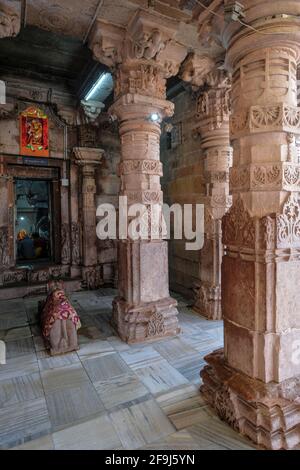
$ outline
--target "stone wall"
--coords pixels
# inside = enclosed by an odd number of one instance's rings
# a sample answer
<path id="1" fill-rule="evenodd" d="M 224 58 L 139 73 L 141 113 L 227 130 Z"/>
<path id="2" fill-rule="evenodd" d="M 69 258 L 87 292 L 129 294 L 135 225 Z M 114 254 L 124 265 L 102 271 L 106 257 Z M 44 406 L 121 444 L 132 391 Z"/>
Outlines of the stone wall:
<path id="1" fill-rule="evenodd" d="M 205 195 L 205 183 L 203 175 L 204 164 L 200 137 L 194 130 L 196 126 L 195 117 L 197 102 L 190 89 L 181 93 L 172 100 L 175 105 L 175 116 L 169 121 L 173 126 L 171 133 L 164 132 L 162 137 L 161 156 L 164 167 L 164 176 L 162 182 L 164 194 L 164 201 L 170 205 L 175 203 L 184 204 L 194 204 L 198 202 L 201 196 Z M 199 251 L 186 251 L 184 240 L 170 240 L 169 245 L 169 257 L 170 285 L 172 290 L 182 293 L 192 300 L 193 296 L 193 286 L 199 277 Z"/>
<path id="2" fill-rule="evenodd" d="M 59 222 L 61 232 L 56 239 L 56 247 L 68 255 L 59 261 L 60 256 L 55 257 L 55 263 L 59 265 L 58 275 L 64 278 L 76 279 L 85 278 L 84 272 L 84 238 L 82 206 L 82 171 L 75 157 L 74 149 L 79 148 L 92 147 L 101 153 L 101 163 L 95 167 L 95 207 L 102 202 L 109 202 L 117 204 L 117 196 L 119 189 L 119 179 L 117 175 L 117 167 L 120 157 L 118 130 L 108 122 L 108 116 L 103 114 L 95 126 L 87 125 L 79 127 L 83 113 L 78 111 L 78 100 L 62 85 L 53 88 L 45 81 L 34 81 L 30 79 L 6 75 L 2 75 L 0 78 L 5 81 L 7 93 L 6 104 L 0 106 L 0 176 L 2 175 L 3 183 L 0 187 L 0 201 L 7 199 L 13 209 L 13 182 L 11 184 L 11 201 L 6 187 L 10 187 L 9 178 L 13 181 L 13 174 L 11 169 L 16 165 L 25 177 L 33 177 L 31 166 L 26 164 L 19 158 L 20 142 L 19 114 L 30 106 L 41 108 L 49 118 L 50 155 L 48 167 L 43 171 L 34 166 L 37 177 L 54 167 L 58 175 L 56 185 L 60 194 L 61 214 Z M 114 243 L 96 240 L 97 254 L 92 276 L 97 277 L 100 285 L 115 283 L 117 255 Z M 8 249 L 9 253 L 8 274 L 4 275 L 4 267 L 0 261 L 0 285 L 7 286 L 19 281 L 32 283 L 32 276 L 25 272 L 21 273 L 15 266 L 13 218 L 6 214 L 8 206 L 4 204 L 0 210 L 0 226 L 10 225 L 11 245 Z M 34 278 L 35 281 L 45 281 L 53 275 L 51 268 L 37 273 Z M 59 181 L 63 178 L 69 181 L 69 186 L 62 185 Z M 62 248 L 60 240 L 65 240 Z M 5 282 L 6 277 L 10 283 Z"/>

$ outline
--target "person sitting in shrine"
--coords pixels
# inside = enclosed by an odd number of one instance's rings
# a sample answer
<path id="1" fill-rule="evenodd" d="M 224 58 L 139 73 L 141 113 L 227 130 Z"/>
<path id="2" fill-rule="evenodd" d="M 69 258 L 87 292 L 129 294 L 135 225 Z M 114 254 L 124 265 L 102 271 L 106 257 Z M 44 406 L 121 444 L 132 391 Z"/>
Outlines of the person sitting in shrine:
<path id="1" fill-rule="evenodd" d="M 39 233 L 36 233 L 36 232 L 32 234 L 32 238 L 34 243 L 35 255 L 36 258 L 42 258 L 47 257 L 47 242 L 45 238 L 40 237 Z"/>
<path id="2" fill-rule="evenodd" d="M 34 259 L 35 257 L 34 241 L 30 238 L 25 230 L 21 230 L 18 235 L 17 249 L 19 258 L 28 260 L 29 259 Z"/>

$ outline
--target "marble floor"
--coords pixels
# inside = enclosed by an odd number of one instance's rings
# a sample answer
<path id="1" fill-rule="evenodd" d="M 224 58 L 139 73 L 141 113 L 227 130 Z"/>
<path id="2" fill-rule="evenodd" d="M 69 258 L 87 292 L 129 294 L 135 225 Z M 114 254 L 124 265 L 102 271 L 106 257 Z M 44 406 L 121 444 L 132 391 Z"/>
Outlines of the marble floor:
<path id="1" fill-rule="evenodd" d="M 255 449 L 253 445 L 220 420 L 206 404 L 199 392 L 200 379 L 199 372 L 204 365 L 204 355 L 222 346 L 223 339 L 222 322 L 210 322 L 194 313 L 182 297 L 175 295 L 179 303 L 179 316 L 182 332 L 178 337 L 140 345 L 127 345 L 118 338 L 110 325 L 111 305 L 115 293 L 114 289 L 103 289 L 95 292 L 79 292 L 72 295 L 72 301 L 80 315 L 83 326 L 79 333 L 80 351 L 53 358 L 45 351 L 37 320 L 37 297 L 0 302 L 0 340 L 6 341 L 7 365 L 0 365 L 0 449 L 62 449 L 66 450 L 113 449 L 212 449 Z"/>

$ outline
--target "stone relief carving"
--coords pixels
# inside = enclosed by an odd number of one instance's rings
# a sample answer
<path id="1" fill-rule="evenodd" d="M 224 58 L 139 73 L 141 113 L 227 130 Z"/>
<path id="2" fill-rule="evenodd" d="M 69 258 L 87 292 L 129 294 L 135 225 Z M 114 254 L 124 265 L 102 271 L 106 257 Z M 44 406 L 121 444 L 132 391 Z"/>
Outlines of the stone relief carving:
<path id="1" fill-rule="evenodd" d="M 153 314 L 150 317 L 147 327 L 147 337 L 163 336 L 165 333 L 165 329 L 164 318 L 162 313 L 155 310 Z"/>
<path id="2" fill-rule="evenodd" d="M 279 184 L 281 181 L 281 176 L 282 174 L 280 165 L 269 165 L 267 166 L 255 166 L 251 168 L 252 172 L 252 177 L 251 186 L 254 188 L 264 186 Z"/>
<path id="3" fill-rule="evenodd" d="M 166 81 L 162 73 L 161 69 L 155 66 L 147 64 L 141 64 L 130 69 L 118 68 L 115 73 L 115 96 L 118 97 L 122 94 L 130 93 L 135 94 L 135 93 L 148 96 L 153 96 L 164 99 L 166 96 Z"/>
<path id="4" fill-rule="evenodd" d="M 277 229 L 277 243 L 278 247 L 293 246 L 300 244 L 300 214 L 299 193 L 292 193 L 289 197 L 287 201 L 284 205 L 282 214 L 277 215 L 276 219 Z"/>
<path id="5" fill-rule="evenodd" d="M 215 67 L 215 63 L 213 59 L 208 56 L 198 56 L 194 53 L 190 53 L 181 66 L 180 77 L 182 80 L 192 84 L 192 86 L 197 88 L 204 85 L 207 74 Z"/>
<path id="6" fill-rule="evenodd" d="M 134 58 L 139 59 L 148 59 L 146 60 L 154 59 L 157 54 L 166 47 L 166 41 L 164 41 L 161 33 L 158 29 L 154 29 L 149 32 L 143 31 L 136 37 L 131 38 L 133 54 Z"/>
<path id="7" fill-rule="evenodd" d="M 17 284 L 23 281 L 26 281 L 27 279 L 27 271 L 25 270 L 16 270 L 14 271 L 9 271 L 4 273 L 3 278 L 3 284 Z"/>
<path id="8" fill-rule="evenodd" d="M 121 162 L 119 168 L 119 173 L 122 174 L 140 173 L 145 174 L 157 175 L 161 176 L 163 175 L 162 164 L 161 162 L 153 160 L 126 160 Z"/>
<path id="9" fill-rule="evenodd" d="M 0 230 L 0 269 L 9 265 L 9 259 L 8 240 L 8 227 L 1 227 Z"/>
<path id="10" fill-rule="evenodd" d="M 83 100 L 81 102 L 81 106 L 83 113 L 82 119 L 80 120 L 82 125 L 83 123 L 87 124 L 95 124 L 102 111 L 105 106 L 102 102 L 91 100 L 87 101 Z"/>
<path id="11" fill-rule="evenodd" d="M 267 249 L 274 249 L 275 245 L 276 238 L 275 231 L 275 218 L 270 216 L 267 216 L 262 219 L 261 224 L 263 228 L 263 233 L 265 245 L 266 250 Z"/>
<path id="12" fill-rule="evenodd" d="M 10 37 L 14 37 L 19 33 L 20 29 L 20 4 L 15 2 L 9 2 L 6 0 L 0 0 L 0 38 Z"/>
<path id="13" fill-rule="evenodd" d="M 291 133 L 299 133 L 300 129 L 300 108 L 283 103 L 283 104 L 264 106 L 252 106 L 247 110 L 238 111 L 230 117 L 230 126 L 231 134 L 234 135 L 246 132 L 250 133 L 254 132 L 270 130 L 270 131 L 285 130 Z"/>
<path id="14" fill-rule="evenodd" d="M 74 221 L 71 225 L 71 232 L 72 252 L 72 264 L 77 266 L 79 265 L 81 261 L 80 256 L 80 231 L 79 224 L 75 222 Z"/>
<path id="15" fill-rule="evenodd" d="M 203 123 L 203 125 L 208 125 L 211 130 L 219 129 L 222 125 L 224 121 L 228 122 L 230 113 L 230 97 L 231 81 L 229 75 L 223 70 L 215 69 L 209 73 L 205 78 L 205 82 L 208 88 L 201 93 L 197 101 L 197 108 L 196 115 L 198 119 L 203 120 L 209 118 L 208 123 Z"/>
<path id="16" fill-rule="evenodd" d="M 69 228 L 69 224 L 62 224 L 61 229 L 61 261 L 63 265 L 66 265 L 70 263 L 70 243 Z"/>
<path id="17" fill-rule="evenodd" d="M 239 426 L 237 418 L 237 414 L 229 391 L 225 386 L 221 390 L 217 390 L 214 396 L 214 407 L 222 421 L 226 421 L 231 426 L 238 431 L 239 430 Z"/>
<path id="18" fill-rule="evenodd" d="M 158 203 L 162 203 L 163 197 L 162 191 L 129 191 L 125 190 L 124 195 L 126 195 L 128 199 L 128 203 L 131 204 L 137 203 L 139 202 L 145 204 Z"/>
<path id="19" fill-rule="evenodd" d="M 84 282 L 85 287 L 90 290 L 94 290 L 99 288 L 102 284 L 102 279 L 101 272 L 100 268 L 96 267 L 91 267 L 93 268 L 87 268 L 85 269 L 83 274 Z"/>
<path id="20" fill-rule="evenodd" d="M 255 244 L 255 227 L 254 218 L 251 218 L 248 211 L 245 208 L 242 199 L 239 197 L 234 203 L 230 210 L 224 217 L 222 222 L 223 238 L 223 243 L 226 245 L 236 245 L 254 248 Z"/>

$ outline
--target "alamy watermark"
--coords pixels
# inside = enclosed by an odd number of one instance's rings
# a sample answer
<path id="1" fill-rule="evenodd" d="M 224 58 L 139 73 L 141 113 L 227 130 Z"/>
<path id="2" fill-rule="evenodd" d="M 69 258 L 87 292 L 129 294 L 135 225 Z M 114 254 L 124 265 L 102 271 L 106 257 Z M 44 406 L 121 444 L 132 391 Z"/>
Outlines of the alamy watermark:
<path id="1" fill-rule="evenodd" d="M 102 240 L 149 240 L 170 239 L 171 237 L 176 240 L 186 240 L 185 246 L 186 250 L 200 250 L 204 244 L 204 204 L 173 204 L 171 207 L 166 204 L 162 204 L 156 203 L 147 205 L 138 203 L 128 205 L 128 201 L 126 196 L 119 196 L 118 212 L 113 204 L 102 204 L 98 206 L 96 215 L 99 219 L 96 230 L 98 238 Z M 174 220 L 171 225 L 171 218 Z"/>

